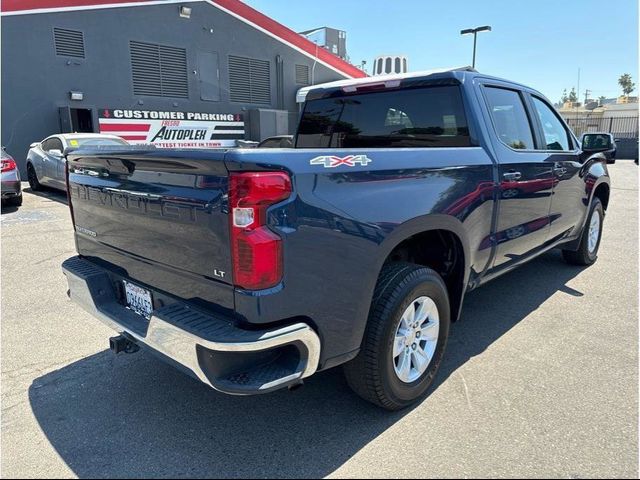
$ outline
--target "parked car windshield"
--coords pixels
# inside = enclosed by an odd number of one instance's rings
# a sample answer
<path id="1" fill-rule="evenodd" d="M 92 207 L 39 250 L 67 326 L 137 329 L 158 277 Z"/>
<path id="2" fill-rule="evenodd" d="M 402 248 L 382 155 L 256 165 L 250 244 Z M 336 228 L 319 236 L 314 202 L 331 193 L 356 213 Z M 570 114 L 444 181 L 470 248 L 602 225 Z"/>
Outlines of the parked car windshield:
<path id="1" fill-rule="evenodd" d="M 126 141 L 122 139 L 111 138 L 91 137 L 87 137 L 83 138 L 72 138 L 68 140 L 69 145 L 72 147 L 88 146 L 111 145 L 129 145 Z"/>
<path id="2" fill-rule="evenodd" d="M 307 101 L 301 120 L 296 141 L 296 148 L 378 148 L 401 147 L 462 147 L 471 146 L 468 128 L 459 87 L 455 86 L 435 86 L 427 87 L 356 94 Z"/>

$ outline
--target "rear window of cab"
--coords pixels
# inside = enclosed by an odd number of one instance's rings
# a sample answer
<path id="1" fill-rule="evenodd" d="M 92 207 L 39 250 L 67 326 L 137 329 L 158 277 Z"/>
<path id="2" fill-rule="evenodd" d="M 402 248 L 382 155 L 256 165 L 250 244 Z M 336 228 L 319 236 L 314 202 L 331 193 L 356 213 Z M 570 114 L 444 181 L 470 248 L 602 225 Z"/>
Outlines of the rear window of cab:
<path id="1" fill-rule="evenodd" d="M 296 141 L 296 148 L 338 148 L 469 147 L 471 142 L 459 86 L 431 86 L 426 87 L 365 93 L 310 100 L 306 103 L 300 123 Z"/>

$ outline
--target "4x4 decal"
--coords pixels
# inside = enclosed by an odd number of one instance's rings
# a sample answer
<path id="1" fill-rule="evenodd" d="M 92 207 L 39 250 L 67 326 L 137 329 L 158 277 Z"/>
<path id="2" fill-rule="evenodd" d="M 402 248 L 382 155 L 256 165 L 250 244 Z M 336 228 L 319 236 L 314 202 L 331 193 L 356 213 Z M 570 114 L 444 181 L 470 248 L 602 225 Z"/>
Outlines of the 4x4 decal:
<path id="1" fill-rule="evenodd" d="M 352 167 L 358 164 L 364 167 L 373 161 L 366 155 L 349 155 L 344 157 L 332 156 L 319 156 L 310 160 L 310 165 L 322 165 L 326 168 L 334 168 L 343 165 Z"/>

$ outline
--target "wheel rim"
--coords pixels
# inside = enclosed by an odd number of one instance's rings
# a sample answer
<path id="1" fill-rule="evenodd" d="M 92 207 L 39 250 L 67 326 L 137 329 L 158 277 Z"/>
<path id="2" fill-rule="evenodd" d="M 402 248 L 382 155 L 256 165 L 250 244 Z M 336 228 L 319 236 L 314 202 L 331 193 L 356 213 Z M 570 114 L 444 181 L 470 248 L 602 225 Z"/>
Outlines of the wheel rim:
<path id="1" fill-rule="evenodd" d="M 600 214 L 598 210 L 594 210 L 592 215 L 588 233 L 588 247 L 589 253 L 594 253 L 598 244 L 600 233 L 601 219 Z"/>
<path id="2" fill-rule="evenodd" d="M 405 383 L 412 383 L 419 379 L 427 369 L 435 352 L 439 335 L 439 313 L 435 302 L 427 296 L 421 296 L 413 301 L 406 309 L 400 319 L 396 329 L 392 354 L 395 373 L 400 380 Z"/>
<path id="3" fill-rule="evenodd" d="M 514 189 L 508 189 L 503 192 L 502 195 L 503 198 L 513 198 L 517 196 L 518 194 L 518 190 Z"/>

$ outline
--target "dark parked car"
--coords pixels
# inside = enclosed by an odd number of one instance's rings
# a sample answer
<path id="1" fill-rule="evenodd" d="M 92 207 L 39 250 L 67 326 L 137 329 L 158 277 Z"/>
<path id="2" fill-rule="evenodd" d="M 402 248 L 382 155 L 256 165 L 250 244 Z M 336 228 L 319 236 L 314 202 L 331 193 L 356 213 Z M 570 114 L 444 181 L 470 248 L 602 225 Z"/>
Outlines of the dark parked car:
<path id="1" fill-rule="evenodd" d="M 213 388 L 231 394 L 257 394 L 297 385 L 315 372 L 344 364 L 347 381 L 361 397 L 390 410 L 406 407 L 424 396 L 442 361 L 451 323 L 458 320 L 466 293 L 553 248 L 560 248 L 568 264 L 591 265 L 597 259 L 610 186 L 605 155 L 580 143 L 545 97 L 529 87 L 466 69 L 383 78 L 369 78 L 321 85 L 309 90 L 293 148 L 272 151 L 261 149 L 137 151 L 80 149 L 68 156 L 68 186 L 78 255 L 63 262 L 71 299 L 121 334 L 110 340 L 114 352 L 132 352 L 145 344 Z"/>
<path id="2" fill-rule="evenodd" d="M 18 206 L 22 205 L 22 200 L 21 181 L 19 171 L 16 163 L 12 156 L 8 154 L 3 146 L 0 152 L 1 168 L 1 197 L 3 205 L 12 206 Z"/>

